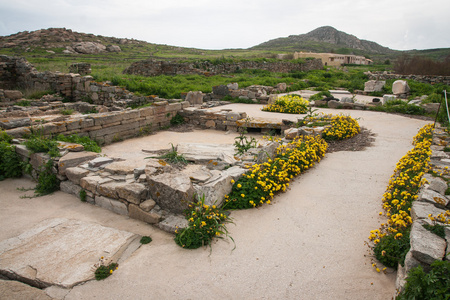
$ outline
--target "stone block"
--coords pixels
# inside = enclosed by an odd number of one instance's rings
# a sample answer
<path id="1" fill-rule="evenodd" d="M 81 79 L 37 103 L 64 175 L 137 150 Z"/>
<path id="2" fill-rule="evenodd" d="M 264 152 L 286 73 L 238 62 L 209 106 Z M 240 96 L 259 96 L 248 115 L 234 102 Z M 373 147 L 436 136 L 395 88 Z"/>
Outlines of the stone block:
<path id="1" fill-rule="evenodd" d="M 284 131 L 285 137 L 286 139 L 291 140 L 295 139 L 299 134 L 299 129 L 297 128 L 289 128 Z"/>
<path id="2" fill-rule="evenodd" d="M 152 107 L 147 107 L 139 109 L 140 113 L 140 117 L 146 117 L 154 115 L 154 111 Z"/>
<path id="3" fill-rule="evenodd" d="M 194 199 L 194 189 L 190 180 L 186 175 L 182 174 L 163 173 L 159 175 L 147 177 L 151 196 L 154 201 L 163 209 L 176 213 L 182 213 Z"/>
<path id="4" fill-rule="evenodd" d="M 23 93 L 17 90 L 3 90 L 3 91 L 5 98 L 7 98 L 11 100 L 17 100 L 23 98 Z"/>
<path id="5" fill-rule="evenodd" d="M 428 215 L 431 214 L 434 216 L 440 215 L 438 214 L 442 213 L 446 213 L 444 209 L 440 209 L 428 202 L 416 201 L 414 201 L 412 205 L 411 212 L 411 217 L 414 222 L 421 219 L 428 219 Z"/>
<path id="6" fill-rule="evenodd" d="M 147 212 L 143 210 L 138 206 L 134 204 L 129 204 L 129 217 L 135 219 L 151 224 L 157 224 L 160 220 L 160 215 L 157 214 L 153 212 Z"/>
<path id="7" fill-rule="evenodd" d="M 80 186 L 84 189 L 89 191 L 96 195 L 97 192 L 97 185 L 105 183 L 110 182 L 113 180 L 108 178 L 103 178 L 97 175 L 93 175 L 95 176 L 90 176 L 84 177 L 80 179 Z"/>
<path id="8" fill-rule="evenodd" d="M 205 124 L 206 127 L 209 128 L 215 128 L 216 126 L 216 125 L 215 121 L 211 120 L 208 120 Z"/>
<path id="9" fill-rule="evenodd" d="M 63 192 L 77 196 L 79 199 L 80 195 L 80 191 L 83 189 L 78 185 L 76 184 L 71 181 L 65 180 L 67 181 L 62 181 L 60 184 L 60 190 Z"/>
<path id="10" fill-rule="evenodd" d="M 383 81 L 371 80 L 366 82 L 365 83 L 364 92 L 381 92 L 386 82 L 387 81 Z"/>
<path id="11" fill-rule="evenodd" d="M 110 164 L 106 166 L 104 170 L 113 174 L 125 175 L 129 174 L 133 174 L 135 169 L 141 167 L 142 167 L 143 162 L 133 161 L 134 162 L 126 161 L 118 161 Z"/>
<path id="12" fill-rule="evenodd" d="M 82 152 L 70 152 L 59 159 L 58 164 L 59 175 L 65 175 L 65 170 L 68 168 L 77 166 L 83 163 L 93 159 L 97 157 L 98 153 L 84 151 Z"/>
<path id="13" fill-rule="evenodd" d="M 118 214 L 127 216 L 128 214 L 128 208 L 126 204 L 118 200 L 117 200 L 102 196 L 95 196 L 95 203 L 96 205 L 114 212 Z"/>
<path id="14" fill-rule="evenodd" d="M 94 168 L 98 168 L 106 165 L 111 163 L 115 161 L 114 160 L 110 158 L 106 157 L 98 157 L 88 162 L 89 167 Z"/>
<path id="15" fill-rule="evenodd" d="M 446 244 L 445 240 L 441 238 L 435 234 L 429 231 L 422 226 L 421 222 L 414 222 L 411 231 L 410 235 L 411 253 L 418 261 L 431 265 L 435 260 L 442 260 L 445 254 Z"/>
<path id="16" fill-rule="evenodd" d="M 196 185 L 195 190 L 198 197 L 200 198 L 204 197 L 205 204 L 210 205 L 222 206 L 224 200 L 224 196 L 230 193 L 232 189 L 232 184 L 231 182 L 232 178 L 229 174 L 221 171 L 218 175 L 212 177 L 208 181 L 201 185 Z"/>
<path id="17" fill-rule="evenodd" d="M 20 127 L 31 126 L 31 119 L 29 118 L 22 118 L 18 119 L 6 119 L 0 120 L 0 128 L 2 128 L 6 130 Z"/>
<path id="18" fill-rule="evenodd" d="M 419 194 L 418 199 L 420 201 L 425 201 L 430 203 L 436 206 L 441 208 L 445 208 L 449 202 L 449 199 L 446 197 L 430 189 L 425 189 Z"/>
<path id="19" fill-rule="evenodd" d="M 117 192 L 119 197 L 126 200 L 127 201 L 136 204 L 140 204 L 142 200 L 146 199 L 148 194 L 148 190 L 145 185 L 138 183 L 130 183 L 121 186 L 117 188 Z"/>
<path id="20" fill-rule="evenodd" d="M 156 205 L 156 202 L 153 200 L 151 198 L 140 203 L 139 206 L 142 210 L 146 212 L 150 212 Z"/>
<path id="21" fill-rule="evenodd" d="M 447 182 L 441 178 L 437 177 L 433 177 L 429 180 L 429 184 L 428 189 L 429 189 L 438 193 L 442 195 L 445 195 L 445 191 L 447 190 L 448 186 Z M 443 153 L 445 153 L 444 151 Z M 434 151 L 433 152 L 434 154 Z"/>
<path id="22" fill-rule="evenodd" d="M 84 177 L 86 177 L 89 173 L 89 171 L 83 168 L 77 167 L 66 168 L 65 174 L 69 180 L 75 184 L 80 185 L 80 180 Z"/>
<path id="23" fill-rule="evenodd" d="M 98 185 L 97 188 L 97 193 L 103 196 L 110 198 L 118 199 L 119 198 L 118 193 L 118 189 L 124 185 L 126 183 L 122 182 L 112 181 L 111 182 L 103 183 Z"/>
<path id="24" fill-rule="evenodd" d="M 397 80 L 393 83 L 392 87 L 392 91 L 394 95 L 404 94 L 409 92 L 410 90 L 408 83 L 404 80 Z"/>
<path id="25" fill-rule="evenodd" d="M 15 145 L 15 149 L 16 153 L 17 153 L 23 157 L 30 158 L 31 156 L 31 151 L 27 149 L 28 148 L 24 145 Z"/>
<path id="26" fill-rule="evenodd" d="M 341 106 L 343 105 L 338 101 L 334 100 L 330 100 L 329 102 L 328 100 L 328 107 L 334 109 L 336 109 L 340 107 Z"/>

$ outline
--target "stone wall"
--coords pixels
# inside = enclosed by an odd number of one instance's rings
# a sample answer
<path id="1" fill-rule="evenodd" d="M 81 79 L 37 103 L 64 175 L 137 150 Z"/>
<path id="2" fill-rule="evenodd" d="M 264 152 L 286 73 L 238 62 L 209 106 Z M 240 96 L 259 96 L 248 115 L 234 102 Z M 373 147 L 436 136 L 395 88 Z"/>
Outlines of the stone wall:
<path id="1" fill-rule="evenodd" d="M 408 79 L 413 80 L 424 83 L 433 84 L 442 83 L 448 85 L 450 85 L 450 76 L 445 76 L 423 75 L 409 75 L 393 74 L 385 72 L 375 72 L 373 73 L 369 71 L 369 72 L 364 73 L 369 77 L 370 80 L 386 80 L 391 79 L 395 80 L 402 79 Z"/>
<path id="2" fill-rule="evenodd" d="M 133 63 L 133 64 L 122 72 L 125 74 L 130 74 L 148 76 L 190 74 L 199 74 L 206 75 L 234 73 L 237 71 L 245 69 L 257 69 L 266 70 L 272 72 L 276 72 L 287 73 L 291 71 L 308 71 L 324 68 L 320 59 L 311 59 L 313 60 L 308 60 L 303 63 L 294 63 L 281 61 L 279 62 L 264 62 L 246 61 L 230 63 L 219 63 L 217 64 L 206 61 L 187 62 L 183 63 L 167 61 L 146 60 Z"/>
<path id="3" fill-rule="evenodd" d="M 39 132 L 45 136 L 49 136 L 61 134 L 68 135 L 73 134 L 86 135 L 95 140 L 103 144 L 108 144 L 114 141 L 135 137 L 141 134 L 147 134 L 151 132 L 170 125 L 170 120 L 180 111 L 190 106 L 189 102 L 169 103 L 165 101 L 156 102 L 151 106 L 133 110 L 129 109 L 121 111 L 93 114 L 79 116 L 72 116 L 66 120 L 58 122 L 51 122 L 30 126 L 19 127 L 7 130 L 5 131 L 10 135 L 17 138 L 30 133 L 33 130 Z"/>
<path id="4" fill-rule="evenodd" d="M 159 100 L 154 97 L 148 96 L 137 96 L 130 92 L 120 87 L 114 86 L 107 82 L 100 83 L 94 81 L 92 76 L 84 76 L 74 73 L 46 72 L 38 72 L 29 62 L 22 58 L 0 55 L 0 89 L 17 89 L 35 91 L 41 91 L 50 90 L 60 94 L 65 98 L 73 102 L 78 101 L 82 101 L 98 105 L 125 107 L 129 105 L 140 105 L 154 102 Z"/>

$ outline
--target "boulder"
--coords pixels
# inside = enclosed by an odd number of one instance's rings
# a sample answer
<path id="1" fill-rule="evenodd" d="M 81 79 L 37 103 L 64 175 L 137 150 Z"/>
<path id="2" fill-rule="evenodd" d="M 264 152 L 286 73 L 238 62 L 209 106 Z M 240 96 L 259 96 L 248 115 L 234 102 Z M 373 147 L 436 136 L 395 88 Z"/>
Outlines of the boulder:
<path id="1" fill-rule="evenodd" d="M 231 90 L 238 90 L 239 88 L 239 87 L 238 83 L 234 82 L 236 83 L 231 83 L 227 85 L 228 89 Z"/>
<path id="2" fill-rule="evenodd" d="M 410 236 L 411 252 L 414 258 L 421 262 L 431 265 L 435 260 L 442 260 L 445 254 L 446 244 L 445 240 L 441 238 L 435 234 L 429 231 L 422 226 L 421 222 L 414 222 L 411 231 Z"/>
<path id="3" fill-rule="evenodd" d="M 342 97 L 340 101 L 343 103 L 354 103 L 354 102 L 353 98 L 347 97 Z"/>
<path id="4" fill-rule="evenodd" d="M 286 83 L 278 83 L 276 87 L 278 91 L 283 92 L 285 92 L 287 87 Z"/>
<path id="5" fill-rule="evenodd" d="M 364 91 L 367 92 L 381 92 L 386 82 L 385 81 L 371 80 L 366 82 L 365 83 Z"/>
<path id="6" fill-rule="evenodd" d="M 297 128 L 289 128 L 284 131 L 285 137 L 286 139 L 291 140 L 295 139 L 299 134 L 299 129 Z"/>
<path id="7" fill-rule="evenodd" d="M 147 177 L 150 193 L 153 200 L 163 209 L 176 213 L 183 213 L 188 207 L 189 203 L 193 202 L 194 198 L 194 189 L 190 180 L 189 177 L 183 174 L 164 173 L 159 175 Z"/>
<path id="8" fill-rule="evenodd" d="M 392 91 L 394 95 L 406 94 L 407 93 L 410 91 L 409 85 L 408 85 L 407 81 L 403 80 L 398 80 L 394 82 L 392 86 Z"/>
<path id="9" fill-rule="evenodd" d="M 121 48 L 119 46 L 115 45 L 110 45 L 106 46 L 106 51 L 111 52 L 117 52 L 115 53 L 121 52 Z"/>
<path id="10" fill-rule="evenodd" d="M 439 103 L 426 103 L 419 105 L 423 108 L 424 108 L 427 113 L 431 113 L 434 114 L 438 112 L 440 105 Z"/>
<path id="11" fill-rule="evenodd" d="M 191 104 L 189 105 L 202 105 L 203 103 L 203 93 L 200 91 L 191 91 L 187 93 L 185 101 L 187 101 Z"/>
<path id="12" fill-rule="evenodd" d="M 226 85 L 219 85 L 217 86 L 213 86 L 212 89 L 212 93 L 217 96 L 226 96 L 230 94 L 230 91 Z"/>
<path id="13" fill-rule="evenodd" d="M 334 109 L 336 109 L 342 105 L 339 101 L 333 100 L 329 100 L 328 103 L 328 107 Z"/>
<path id="14" fill-rule="evenodd" d="M 94 54 L 101 53 L 106 51 L 106 47 L 103 45 L 99 43 L 93 42 L 81 42 L 74 45 L 73 44 L 73 48 L 76 52 L 84 54 Z"/>

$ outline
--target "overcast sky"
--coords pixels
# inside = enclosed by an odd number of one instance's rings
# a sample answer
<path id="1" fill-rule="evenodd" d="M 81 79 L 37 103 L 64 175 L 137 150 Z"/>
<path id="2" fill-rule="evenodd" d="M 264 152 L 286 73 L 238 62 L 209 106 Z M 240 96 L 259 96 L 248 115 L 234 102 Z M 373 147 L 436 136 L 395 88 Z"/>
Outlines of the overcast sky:
<path id="1" fill-rule="evenodd" d="M 383 46 L 398 50 L 445 48 L 450 48 L 450 0 L 334 0 L 226 0 L 98 0 L 0 0 L 0 35 L 4 36 L 23 31 L 31 31 L 48 28 L 63 27 L 79 32 L 114 37 L 138 39 L 153 43 L 204 49 L 248 48 L 275 38 L 306 33 L 320 26 L 330 26 L 362 39 L 373 41 Z"/>

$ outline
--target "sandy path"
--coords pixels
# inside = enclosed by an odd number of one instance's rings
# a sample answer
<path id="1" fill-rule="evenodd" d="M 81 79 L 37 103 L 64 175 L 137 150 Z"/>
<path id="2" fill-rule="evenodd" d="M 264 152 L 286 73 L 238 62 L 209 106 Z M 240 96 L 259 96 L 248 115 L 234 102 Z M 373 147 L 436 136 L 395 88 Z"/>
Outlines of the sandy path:
<path id="1" fill-rule="evenodd" d="M 370 258 L 365 256 L 368 252 L 364 243 L 370 230 L 377 228 L 383 220 L 377 213 L 381 210 L 380 200 L 397 161 L 412 148 L 411 142 L 413 137 L 426 122 L 387 114 L 361 111 L 326 110 L 327 113 L 345 113 L 360 118 L 360 124 L 377 134 L 374 146 L 360 152 L 340 152 L 328 154 L 316 167 L 297 178 L 292 184 L 289 191 L 276 197 L 272 204 L 257 209 L 232 212 L 235 224 L 227 226 L 236 243 L 236 248 L 233 252 L 233 243 L 219 240 L 211 249 L 184 250 L 178 247 L 170 235 L 159 231 L 147 225 L 80 202 L 75 198 L 59 192 L 53 195 L 34 199 L 19 199 L 15 186 L 24 184 L 19 180 L 8 180 L 1 182 L 0 212 L 1 240 L 17 235 L 41 220 L 52 217 L 65 217 L 78 218 L 129 231 L 153 236 L 154 242 L 142 247 L 120 266 L 118 272 L 106 280 L 98 282 L 93 281 L 74 288 L 65 299 L 92 299 L 97 297 L 113 299 L 359 299 L 390 299 L 394 292 L 394 274 L 384 275 L 376 273 L 370 265 Z M 254 105 L 230 105 L 234 110 L 247 111 L 250 116 L 265 115 Z M 287 118 L 286 114 L 270 114 L 275 118 Z M 134 143 L 121 145 L 129 151 Z"/>

